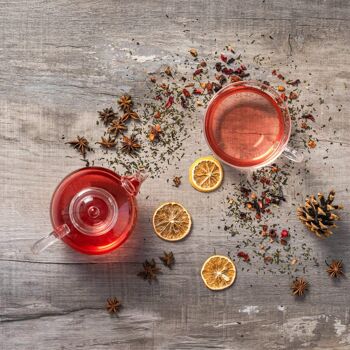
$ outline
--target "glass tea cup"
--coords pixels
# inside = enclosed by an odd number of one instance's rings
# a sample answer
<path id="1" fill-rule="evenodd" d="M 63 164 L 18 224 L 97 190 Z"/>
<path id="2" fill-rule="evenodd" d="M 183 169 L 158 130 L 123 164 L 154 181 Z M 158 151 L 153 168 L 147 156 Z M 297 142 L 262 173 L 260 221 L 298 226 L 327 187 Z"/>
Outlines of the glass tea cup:
<path id="1" fill-rule="evenodd" d="M 137 216 L 136 197 L 140 187 L 146 176 L 141 171 L 131 176 L 121 176 L 111 170 L 101 167 L 86 167 L 73 172 L 64 178 L 57 187 L 52 196 L 50 210 L 51 221 L 53 230 L 48 236 L 42 238 L 33 245 L 32 250 L 34 254 L 38 254 L 56 242 L 61 240 L 75 250 L 87 254 L 105 254 L 119 247 L 129 236 L 135 225 Z"/>
<path id="2" fill-rule="evenodd" d="M 282 154 L 294 162 L 300 162 L 304 159 L 302 154 L 288 145 L 291 132 L 291 121 L 287 107 L 278 93 L 269 86 L 257 81 L 240 81 L 229 85 L 219 91 L 212 99 L 208 105 L 204 121 L 204 133 L 208 145 L 218 158 L 232 167 L 240 169 L 252 169 L 259 168 L 272 163 Z"/>

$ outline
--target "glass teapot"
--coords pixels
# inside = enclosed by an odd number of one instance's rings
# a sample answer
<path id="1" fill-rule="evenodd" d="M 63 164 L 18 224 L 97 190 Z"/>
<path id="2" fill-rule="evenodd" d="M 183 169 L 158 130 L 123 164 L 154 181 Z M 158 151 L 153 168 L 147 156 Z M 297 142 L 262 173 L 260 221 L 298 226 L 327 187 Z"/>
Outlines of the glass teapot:
<path id="1" fill-rule="evenodd" d="M 75 250 L 87 254 L 105 254 L 119 247 L 128 237 L 134 228 L 137 216 L 136 197 L 140 187 L 146 176 L 142 172 L 138 172 L 132 176 L 121 176 L 110 170 L 102 167 L 87 167 L 73 172 L 63 179 L 54 192 L 51 200 L 50 213 L 53 230 L 48 236 L 42 238 L 33 245 L 32 250 L 34 254 L 38 254 L 60 239 Z"/>

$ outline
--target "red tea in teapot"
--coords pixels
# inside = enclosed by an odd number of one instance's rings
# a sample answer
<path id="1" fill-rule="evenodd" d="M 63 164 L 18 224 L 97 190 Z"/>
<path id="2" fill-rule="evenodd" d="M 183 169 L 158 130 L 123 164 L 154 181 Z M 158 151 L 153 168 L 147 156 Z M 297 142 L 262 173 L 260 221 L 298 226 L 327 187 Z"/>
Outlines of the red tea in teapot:
<path id="1" fill-rule="evenodd" d="M 58 239 L 62 240 L 77 251 L 88 254 L 101 254 L 109 252 L 121 245 L 133 230 L 136 220 L 137 213 L 135 197 L 144 178 L 139 172 L 134 176 L 121 176 L 108 169 L 97 167 L 90 167 L 81 169 L 70 174 L 59 184 L 52 197 L 50 214 L 54 231 L 48 236 L 35 243 L 33 247 L 33 252 L 38 253 L 45 249 Z"/>

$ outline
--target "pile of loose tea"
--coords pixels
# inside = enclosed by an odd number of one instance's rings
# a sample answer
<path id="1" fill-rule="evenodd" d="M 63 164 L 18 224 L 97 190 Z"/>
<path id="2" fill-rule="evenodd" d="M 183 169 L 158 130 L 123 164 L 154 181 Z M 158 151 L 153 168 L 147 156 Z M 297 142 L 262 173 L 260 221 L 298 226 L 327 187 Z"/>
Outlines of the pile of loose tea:
<path id="1" fill-rule="evenodd" d="M 119 172 L 130 173 L 137 169 L 143 168 L 153 177 L 157 177 L 183 158 L 186 143 L 193 133 L 202 129 L 202 122 L 198 115 L 203 115 L 206 107 L 213 95 L 228 84 L 244 80 L 259 80 L 274 88 L 287 105 L 293 124 L 292 145 L 304 149 L 304 154 L 312 152 L 317 146 L 318 141 L 317 136 L 318 131 L 327 126 L 317 124 L 317 104 L 303 101 L 302 90 L 309 87 L 307 81 L 297 76 L 289 77 L 276 67 L 266 67 L 263 55 L 258 55 L 248 62 L 244 61 L 241 53 L 229 45 L 221 51 L 205 56 L 191 47 L 181 60 L 177 55 L 174 66 L 167 65 L 147 76 L 146 93 L 141 102 L 130 95 L 119 96 L 99 112 L 97 124 L 101 131 L 101 138 L 97 140 L 87 140 L 81 135 L 75 140 L 69 142 L 83 157 L 87 164 L 101 164 Z M 289 273 L 297 272 L 308 264 L 317 264 L 309 247 L 298 244 L 297 233 L 283 226 L 282 212 L 285 218 L 295 214 L 291 212 L 286 213 L 280 209 L 292 198 L 287 198 L 285 190 L 290 178 L 302 181 L 303 173 L 286 161 L 263 168 L 249 175 L 242 174 L 240 182 L 224 186 L 225 198 L 222 204 L 225 209 L 225 214 L 219 227 L 232 237 L 229 248 L 230 254 L 243 262 L 242 269 L 250 269 L 254 267 L 255 271 Z M 179 187 L 182 174 L 178 174 L 172 183 Z M 323 104 L 324 100 L 320 97 L 318 103 Z M 254 265 L 262 260 L 263 264 Z M 306 165 L 303 170 L 307 172 Z"/>

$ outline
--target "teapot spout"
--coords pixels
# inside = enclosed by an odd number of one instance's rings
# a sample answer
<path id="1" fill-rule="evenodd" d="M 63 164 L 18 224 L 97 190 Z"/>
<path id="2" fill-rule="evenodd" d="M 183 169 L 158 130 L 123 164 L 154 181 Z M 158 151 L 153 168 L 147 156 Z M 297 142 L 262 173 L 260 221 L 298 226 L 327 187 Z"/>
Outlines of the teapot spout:
<path id="1" fill-rule="evenodd" d="M 138 193 L 141 186 L 143 182 L 147 177 L 148 175 L 143 170 L 139 170 L 134 174 L 130 176 L 122 176 L 121 179 L 121 183 L 124 189 L 132 196 L 136 196 Z"/>

